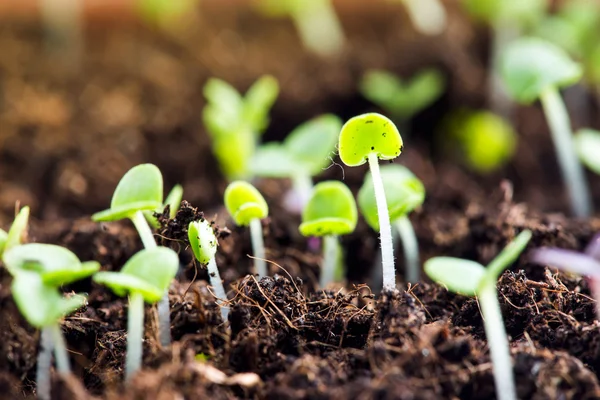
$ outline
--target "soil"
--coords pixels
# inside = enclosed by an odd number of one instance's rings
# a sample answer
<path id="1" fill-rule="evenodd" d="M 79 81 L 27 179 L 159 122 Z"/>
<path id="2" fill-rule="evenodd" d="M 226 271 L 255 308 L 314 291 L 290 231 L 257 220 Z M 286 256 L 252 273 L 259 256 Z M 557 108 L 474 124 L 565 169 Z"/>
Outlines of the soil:
<path id="1" fill-rule="evenodd" d="M 232 224 L 220 204 L 226 182 L 218 170 L 201 123 L 202 83 L 210 76 L 218 76 L 245 90 L 262 73 L 272 73 L 283 87 L 264 140 L 279 140 L 299 122 L 325 111 L 347 118 L 374 108 L 358 95 L 356 83 L 366 68 L 384 67 L 406 76 L 427 65 L 439 66 L 448 78 L 448 92 L 411 122 L 411 132 L 405 135 L 405 151 L 396 162 L 408 165 L 428 188 L 425 204 L 411 216 L 419 241 L 422 260 L 443 254 L 487 263 L 522 229 L 532 229 L 533 238 L 527 250 L 546 245 L 580 250 L 600 228 L 600 219 L 573 220 L 562 213 L 568 209 L 547 129 L 539 107 L 519 108 L 515 118 L 520 137 L 518 153 L 508 166 L 489 176 L 478 176 L 441 152 L 439 124 L 447 112 L 460 106 L 485 107 L 487 36 L 484 27 L 472 25 L 454 3 L 450 3 L 451 24 L 442 38 L 424 38 L 413 31 L 403 11 L 390 3 L 364 8 L 338 7 L 350 44 L 341 57 L 324 61 L 302 50 L 291 24 L 284 20 L 266 20 L 245 8 L 207 6 L 191 16 L 185 28 L 163 32 L 138 25 L 88 26 L 79 66 L 57 62 L 56 54 L 45 52 L 42 28 L 29 20 L 0 24 L 0 226 L 6 228 L 14 216 L 15 202 L 33 207 L 28 240 L 64 245 L 84 260 L 99 260 L 103 270 L 118 270 L 142 245 L 130 223 L 93 223 L 88 215 L 107 207 L 115 185 L 126 170 L 141 162 L 154 162 L 163 172 L 166 188 L 182 182 L 186 199 L 174 220 L 162 214 L 156 240 L 180 253 L 181 269 L 170 290 L 173 347 L 165 350 L 158 345 L 156 311 L 147 306 L 144 368 L 127 387 L 123 384 L 127 302 L 87 279 L 63 290 L 88 293 L 88 306 L 65 319 L 62 326 L 73 364 L 73 376 L 54 375 L 52 392 L 55 399 L 221 399 L 244 398 L 271 399 L 494 399 L 495 395 L 491 365 L 477 299 L 455 295 L 425 280 L 415 285 L 404 284 L 402 253 L 397 250 L 399 291 L 382 293 L 370 276 L 378 248 L 377 236 L 361 219 L 355 233 L 342 238 L 347 269 L 345 283 L 324 289 L 317 288 L 320 258 L 298 231 L 299 217 L 286 211 L 281 202 L 290 183 L 268 179 L 255 182 L 270 204 L 270 216 L 263 224 L 271 276 L 258 280 L 252 273 L 249 232 Z M 498 291 L 513 356 L 518 394 L 523 399 L 600 399 L 600 327 L 586 280 L 528 263 L 526 253 L 499 280 Z M 35 371 L 39 334 L 21 318 L 11 298 L 9 273 L 0 268 L 0 390 L 6 398 L 35 397 Z M 217 262 L 229 293 L 231 315 L 225 324 L 210 289 L 206 270 L 195 264 L 185 241 L 188 221 L 202 218 L 213 221 L 221 239 Z M 337 159 L 317 180 L 343 179 L 355 193 L 360 187 L 366 168 L 343 168 Z M 600 178 L 588 175 L 596 205 L 600 199 Z M 600 125 L 600 121 L 574 119 L 574 125 Z"/>

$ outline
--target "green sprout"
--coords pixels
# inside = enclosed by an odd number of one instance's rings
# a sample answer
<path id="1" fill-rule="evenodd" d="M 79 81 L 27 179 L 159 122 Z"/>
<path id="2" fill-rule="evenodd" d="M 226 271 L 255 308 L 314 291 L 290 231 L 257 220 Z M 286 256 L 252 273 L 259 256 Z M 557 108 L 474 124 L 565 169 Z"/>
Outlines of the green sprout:
<path id="1" fill-rule="evenodd" d="M 257 4 L 260 11 L 266 15 L 273 17 L 283 17 L 287 16 L 291 18 L 301 38 L 303 45 L 309 50 L 320 56 L 325 57 L 338 55 L 342 50 L 344 46 L 345 38 L 340 21 L 337 17 L 335 10 L 330 0 L 313 0 L 309 1 L 301 0 L 258 0 Z"/>
<path id="2" fill-rule="evenodd" d="M 197 4 L 197 0 L 180 0 L 176 1 L 168 0 L 136 0 L 135 5 L 139 14 L 147 23 L 154 24 L 167 28 L 180 22 L 181 18 L 193 11 Z"/>
<path id="3" fill-rule="evenodd" d="M 398 165 L 381 166 L 381 178 L 386 189 L 385 193 L 390 219 L 395 226 L 402 241 L 405 259 L 406 277 L 408 282 L 415 283 L 419 281 L 420 270 L 418 242 L 408 214 L 421 205 L 425 198 L 425 189 L 421 181 L 406 167 Z M 358 204 L 363 215 L 368 224 L 376 231 L 380 229 L 372 175 L 368 173 L 358 194 Z"/>
<path id="4" fill-rule="evenodd" d="M 180 207 L 183 196 L 183 187 L 177 183 L 171 190 L 165 199 L 163 205 L 157 209 L 152 211 L 148 210 L 144 210 L 143 212 L 147 222 L 154 228 L 156 229 L 160 226 L 156 217 L 154 217 L 154 213 L 161 213 L 168 204 L 169 208 L 169 216 L 171 219 L 176 217 L 175 216 Z"/>
<path id="5" fill-rule="evenodd" d="M 4 252 L 7 251 L 11 248 L 16 246 L 21 245 L 26 235 L 30 211 L 30 208 L 26 206 L 21 209 L 15 218 L 8 232 L 0 231 L 0 258 Z"/>
<path id="6" fill-rule="evenodd" d="M 568 114 L 564 103 L 559 92 L 559 88 L 568 86 L 576 82 L 581 78 L 582 70 L 579 64 L 571 60 L 565 52 L 549 42 L 535 38 L 523 38 L 510 44 L 506 49 L 502 57 L 501 72 L 509 92 L 516 101 L 526 104 L 532 103 L 539 98 L 542 104 L 549 125 L 563 178 L 568 190 L 573 214 L 579 217 L 585 217 L 590 215 L 592 211 L 590 196 L 581 165 L 578 161 L 574 148 L 572 131 Z"/>
<path id="7" fill-rule="evenodd" d="M 340 181 L 327 181 L 316 184 L 313 193 L 302 214 L 302 222 L 299 229 L 303 236 L 309 236 L 324 237 L 323 246 L 324 259 L 319 282 L 321 287 L 324 288 L 334 281 L 337 261 L 340 257 L 341 251 L 338 236 L 352 233 L 356 226 L 358 217 L 356 203 L 350 189 Z"/>
<path id="8" fill-rule="evenodd" d="M 428 107 L 440 97 L 444 90 L 446 85 L 445 79 L 441 72 L 433 68 L 428 68 L 419 72 L 409 80 L 405 81 L 391 73 L 383 70 L 371 70 L 367 71 L 360 83 L 360 90 L 363 96 L 381 108 L 396 121 L 400 124 L 404 124 L 420 111 Z"/>
<path id="9" fill-rule="evenodd" d="M 115 221 L 128 218 L 132 221 L 146 249 L 152 249 L 157 247 L 152 231 L 144 215 L 144 211 L 151 211 L 163 208 L 163 183 L 161 171 L 154 164 L 141 164 L 130 169 L 122 178 L 118 184 L 112 197 L 110 209 L 99 212 L 92 215 L 93 221 Z M 171 341 L 170 334 L 170 309 L 169 308 L 168 287 L 158 305 L 159 332 L 160 342 L 163 347 L 168 347 Z"/>
<path id="10" fill-rule="evenodd" d="M 218 243 L 213 228 L 209 222 L 205 220 L 199 221 L 191 221 L 188 227 L 188 238 L 195 257 L 202 265 L 207 265 L 210 282 L 215 292 L 215 296 L 217 299 L 217 303 L 221 309 L 221 314 L 224 322 L 228 321 L 229 307 L 224 305 L 227 301 L 227 295 L 224 288 L 215 259 Z"/>
<path id="11" fill-rule="evenodd" d="M 267 268 L 265 258 L 265 252 L 261 219 L 268 217 L 268 206 L 262 194 L 253 186 L 249 183 L 242 181 L 234 181 L 227 186 L 224 195 L 224 200 L 226 208 L 236 224 L 239 226 L 249 226 L 253 250 L 255 271 L 260 278 L 267 276 Z"/>
<path id="12" fill-rule="evenodd" d="M 258 176 L 276 178 L 290 178 L 294 188 L 286 197 L 286 202 L 290 210 L 301 212 L 309 198 L 313 187 L 312 177 L 321 173 L 331 162 L 331 154 L 335 149 L 338 134 L 343 123 L 337 116 L 330 114 L 325 114 L 310 120 L 296 127 L 285 139 L 282 143 L 270 143 L 260 146 L 253 157 L 250 168 L 254 175 Z"/>
<path id="13" fill-rule="evenodd" d="M 339 154 L 343 163 L 349 166 L 359 166 L 368 161 L 372 176 L 379 220 L 382 257 L 383 283 L 384 290 L 390 290 L 395 288 L 395 273 L 391 227 L 385 193 L 379 167 L 378 160 L 390 160 L 399 156 L 403 148 L 403 141 L 394 123 L 385 116 L 375 113 L 367 113 L 352 118 L 345 123 L 340 133 L 339 140 Z"/>
<path id="14" fill-rule="evenodd" d="M 435 257 L 425 262 L 424 269 L 428 276 L 434 281 L 446 286 L 448 290 L 468 296 L 477 296 L 483 317 L 484 327 L 490 350 L 497 396 L 498 400 L 513 400 L 517 399 L 508 341 L 502 318 L 501 308 L 497 296 L 496 283 L 502 272 L 512 264 L 524 250 L 532 236 L 531 230 L 524 230 L 512 242 L 505 247 L 501 253 L 488 264 L 487 268 L 480 264 L 473 261 L 449 257 Z"/>
<path id="15" fill-rule="evenodd" d="M 404 4 L 411 20 L 416 30 L 423 35 L 439 35 L 446 29 L 447 23 L 447 14 L 445 8 L 440 0 L 401 0 Z"/>
<path id="16" fill-rule="evenodd" d="M 153 304 L 162 299 L 178 269 L 179 261 L 177 253 L 167 247 L 156 247 L 154 248 L 141 250 L 126 262 L 120 272 L 100 272 L 94 275 L 93 280 L 108 287 L 117 295 L 123 297 L 129 295 L 126 367 L 125 377 L 127 381 L 140 369 L 142 357 L 142 345 L 144 334 L 144 303 Z"/>
<path id="17" fill-rule="evenodd" d="M 279 89 L 277 79 L 267 75 L 257 80 L 250 88 L 244 97 L 233 87 L 223 80 L 212 78 L 206 82 L 203 91 L 208 103 L 203 110 L 203 120 L 212 141 L 213 152 L 219 162 L 221 170 L 229 180 L 240 179 L 249 177 L 249 164 L 261 135 L 267 127 L 269 122 L 268 114 L 278 95 Z"/>

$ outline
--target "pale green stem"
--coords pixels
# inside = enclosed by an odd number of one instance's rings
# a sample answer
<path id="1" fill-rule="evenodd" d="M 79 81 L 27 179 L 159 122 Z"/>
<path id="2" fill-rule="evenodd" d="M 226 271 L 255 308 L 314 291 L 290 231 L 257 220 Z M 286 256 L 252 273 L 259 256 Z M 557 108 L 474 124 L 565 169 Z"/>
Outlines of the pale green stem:
<path id="1" fill-rule="evenodd" d="M 263 277 L 267 276 L 267 268 L 265 258 L 265 249 L 264 245 L 263 236 L 262 225 L 260 219 L 255 218 L 250 221 L 250 229 L 251 239 L 253 251 L 255 272 L 258 276 L 259 279 Z"/>
<path id="2" fill-rule="evenodd" d="M 427 35 L 436 35 L 440 34 L 446 29 L 447 23 L 447 17 L 445 8 L 439 0 L 403 0 L 410 18 L 416 30 L 422 34 Z"/>
<path id="3" fill-rule="evenodd" d="M 207 266 L 210 282 L 214 292 L 214 294 L 217 299 L 217 304 L 220 306 L 222 318 L 224 322 L 228 322 L 229 307 L 225 305 L 227 301 L 227 295 L 224 288 L 219 272 L 214 256 L 209 262 Z"/>
<path id="4" fill-rule="evenodd" d="M 52 337 L 51 327 L 47 326 L 42 328 L 40 336 L 40 350 L 38 356 L 36 374 L 37 398 L 41 400 L 51 400 L 51 387 L 50 370 L 52 363 L 53 342 Z"/>
<path id="5" fill-rule="evenodd" d="M 309 200 L 313 189 L 313 183 L 310 175 L 303 173 L 299 173 L 291 177 L 293 189 L 288 194 L 289 198 L 286 198 L 286 207 L 292 211 L 300 214 Z"/>
<path id="6" fill-rule="evenodd" d="M 490 280 L 480 287 L 478 298 L 482 314 L 483 314 L 485 331 L 491 358 L 496 391 L 497 400 L 516 400 L 516 394 L 513 370 L 508 341 L 496 292 L 495 281 Z"/>
<path id="7" fill-rule="evenodd" d="M 406 277 L 407 282 L 413 283 L 413 284 L 418 282 L 420 278 L 420 272 L 419 251 L 417 239 L 411 222 L 407 215 L 404 215 L 395 220 L 395 224 L 396 228 L 399 233 L 403 247 L 405 259 Z"/>
<path id="8" fill-rule="evenodd" d="M 52 337 L 52 341 L 54 348 L 54 353 L 58 372 L 62 374 L 68 374 L 71 372 L 70 363 L 66 346 L 63 334 L 59 323 L 57 322 L 49 327 Z"/>
<path id="9" fill-rule="evenodd" d="M 130 381 L 134 374 L 139 370 L 141 365 L 143 352 L 144 322 L 144 298 L 140 293 L 132 292 L 129 297 L 128 321 L 127 342 L 127 348 L 125 374 L 126 381 Z"/>
<path id="10" fill-rule="evenodd" d="M 341 25 L 330 0 L 312 0 L 299 11 L 292 15 L 293 20 L 303 43 L 308 49 L 322 56 L 329 56 L 339 54 L 344 46 L 345 38 Z"/>
<path id="11" fill-rule="evenodd" d="M 540 99 L 549 125 L 562 174 L 563 180 L 566 184 L 571 204 L 572 213 L 578 217 L 586 217 L 590 216 L 592 209 L 589 192 L 582 167 L 577 157 L 574 146 L 573 139 L 573 135 L 567 110 L 557 89 L 550 87 L 542 92 Z"/>
<path id="12" fill-rule="evenodd" d="M 377 155 L 371 152 L 368 156 L 368 160 L 374 186 L 380 230 L 380 238 L 382 259 L 383 277 L 383 289 L 386 290 L 394 289 L 396 285 L 396 279 L 393 252 L 393 246 L 390 220 L 384 188 L 380 172 Z"/>
<path id="13" fill-rule="evenodd" d="M 157 309 L 159 325 L 159 340 L 162 347 L 167 347 L 171 344 L 170 321 L 170 309 L 168 293 L 169 289 L 167 289 L 157 304 Z M 135 226 L 141 239 L 143 244 L 146 249 L 152 249 L 157 247 L 153 234 L 147 221 L 141 211 L 137 211 L 131 219 Z"/>
<path id="14" fill-rule="evenodd" d="M 338 237 L 335 235 L 328 235 L 323 237 L 323 263 L 320 276 L 320 287 L 325 288 L 329 284 L 334 281 L 336 266 L 338 260 L 339 254 L 339 246 Z"/>

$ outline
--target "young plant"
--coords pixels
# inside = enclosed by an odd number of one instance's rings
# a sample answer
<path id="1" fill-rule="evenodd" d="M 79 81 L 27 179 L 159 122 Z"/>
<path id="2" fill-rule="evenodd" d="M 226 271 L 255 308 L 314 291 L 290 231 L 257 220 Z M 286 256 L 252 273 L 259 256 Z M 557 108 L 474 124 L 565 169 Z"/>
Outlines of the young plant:
<path id="1" fill-rule="evenodd" d="M 163 206 L 163 182 L 160 170 L 154 164 L 141 164 L 130 169 L 119 182 L 112 197 L 110 209 L 99 212 L 92 215 L 93 221 L 115 221 L 128 218 L 132 221 L 146 249 L 153 249 L 157 247 L 152 231 L 144 215 L 145 210 L 151 211 L 159 209 Z M 158 312 L 160 344 L 164 347 L 168 347 L 171 341 L 170 334 L 170 311 L 167 287 L 157 307 Z"/>
<path id="2" fill-rule="evenodd" d="M 227 186 L 224 195 L 224 200 L 226 208 L 237 226 L 249 226 L 253 250 L 255 271 L 260 278 L 267 276 L 267 268 L 265 258 L 265 252 L 261 219 L 268 217 L 268 206 L 264 198 L 258 190 L 249 183 L 242 181 L 234 181 Z"/>
<path id="3" fill-rule="evenodd" d="M 29 207 L 26 206 L 21 209 L 15 218 L 8 232 L 0 231 L 0 258 L 2 257 L 3 253 L 13 247 L 20 245 L 23 241 L 26 235 L 30 211 Z"/>
<path id="4" fill-rule="evenodd" d="M 327 181 L 316 184 L 313 193 L 302 214 L 302 222 L 299 229 L 303 236 L 312 237 L 324 237 L 323 246 L 323 252 L 324 256 L 319 283 L 322 289 L 334 281 L 337 261 L 340 257 L 341 251 L 338 236 L 352 233 L 356 226 L 358 217 L 356 203 L 350 189 L 340 181 Z"/>
<path id="5" fill-rule="evenodd" d="M 156 217 L 154 217 L 154 213 L 162 213 L 164 209 L 168 204 L 169 208 L 169 217 L 174 218 L 176 214 L 180 207 L 183 196 L 183 187 L 177 183 L 171 190 L 165 199 L 163 205 L 159 208 L 155 210 L 151 211 L 147 210 L 143 211 L 145 217 L 147 221 L 153 228 L 157 229 L 160 226 Z"/>
<path id="6" fill-rule="evenodd" d="M 293 186 L 292 191 L 286 195 L 286 204 L 290 210 L 300 213 L 310 197 L 313 186 L 312 177 L 321 173 L 331 162 L 330 156 L 335 149 L 339 132 L 342 126 L 342 122 L 336 115 L 326 114 L 310 120 L 296 127 L 285 139 L 282 143 L 270 143 L 260 146 L 252 159 L 250 170 L 256 176 L 276 178 L 289 178 Z"/>
<path id="7" fill-rule="evenodd" d="M 144 303 L 153 304 L 160 300 L 174 278 L 179 266 L 179 259 L 177 254 L 171 249 L 164 247 L 156 247 L 154 248 L 141 250 L 126 262 L 120 272 L 100 272 L 94 275 L 93 280 L 108 287 L 117 295 L 123 297 L 129 295 L 126 365 L 125 377 L 128 381 L 140 369 L 142 358 L 142 345 L 144 334 Z"/>
<path id="8" fill-rule="evenodd" d="M 211 138 L 213 152 L 219 163 L 221 170 L 229 180 L 249 178 L 249 164 L 261 135 L 267 127 L 269 122 L 268 113 L 278 95 L 279 87 L 276 79 L 268 75 L 260 78 L 251 86 L 244 97 L 233 87 L 223 80 L 212 78 L 207 81 L 203 90 L 207 103 L 203 110 L 203 118 L 204 124 Z"/>
<path id="9" fill-rule="evenodd" d="M 515 100 L 521 103 L 528 104 L 540 98 L 549 125 L 563 178 L 568 190 L 573 214 L 579 217 L 588 217 L 592 211 L 590 196 L 581 165 L 578 161 L 573 142 L 573 136 L 568 114 L 559 92 L 559 88 L 568 86 L 578 81 L 583 73 L 579 64 L 571 60 L 565 52 L 551 43 L 535 38 L 523 38 L 510 44 L 506 49 L 502 57 L 501 72 L 509 92 Z"/>
<path id="10" fill-rule="evenodd" d="M 395 272 L 391 228 L 385 192 L 379 168 L 378 159 L 391 160 L 399 156 L 403 148 L 403 141 L 394 123 L 385 116 L 375 113 L 369 113 L 354 117 L 347 121 L 342 128 L 339 138 L 339 154 L 343 163 L 349 166 L 359 166 L 368 161 L 372 177 L 379 221 L 381 249 L 382 253 L 383 288 L 389 290 L 395 288 Z"/>
<path id="11" fill-rule="evenodd" d="M 416 236 L 408 214 L 421 205 L 425 198 L 425 189 L 421 181 L 406 167 L 398 165 L 381 166 L 381 176 L 383 185 L 386 189 L 385 193 L 390 219 L 398 232 L 403 245 L 405 259 L 406 281 L 413 283 L 418 282 L 420 277 L 419 250 Z M 363 184 L 358 193 L 358 205 L 367 223 L 375 230 L 379 231 L 379 225 L 372 174 L 367 174 Z"/>
<path id="12" fill-rule="evenodd" d="M 218 243 L 213 228 L 209 222 L 204 220 L 190 222 L 188 229 L 188 238 L 195 257 L 200 263 L 207 266 L 210 282 L 213 288 L 217 302 L 221 309 L 221 313 L 224 323 L 228 320 L 229 307 L 225 305 L 227 301 L 227 295 L 224 288 L 215 259 Z"/>
<path id="13" fill-rule="evenodd" d="M 435 257 L 425 262 L 424 268 L 427 275 L 436 282 L 446 286 L 448 290 L 467 296 L 477 296 L 482 314 L 484 325 L 492 362 L 497 400 L 513 400 L 517 399 L 508 341 L 497 296 L 496 283 L 502 272 L 514 262 L 524 250 L 532 236 L 531 231 L 525 230 L 506 246 L 500 254 L 489 263 L 487 267 L 473 261 L 449 257 Z"/>

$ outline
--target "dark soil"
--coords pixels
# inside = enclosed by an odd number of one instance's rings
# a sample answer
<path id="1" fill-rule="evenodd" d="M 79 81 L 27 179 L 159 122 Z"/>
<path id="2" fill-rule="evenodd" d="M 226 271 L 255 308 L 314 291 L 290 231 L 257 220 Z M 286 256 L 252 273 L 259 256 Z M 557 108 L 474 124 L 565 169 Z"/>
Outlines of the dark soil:
<path id="1" fill-rule="evenodd" d="M 264 20 L 244 8 L 206 6 L 187 30 L 166 33 L 135 26 L 90 26 L 86 32 L 86 49 L 76 74 L 42 51 L 42 30 L 30 21 L 0 25 L 0 226 L 6 228 L 14 216 L 15 202 L 33 206 L 29 240 L 64 245 L 84 260 L 98 260 L 104 270 L 117 270 L 142 246 L 129 223 L 96 224 L 88 214 L 106 208 L 115 185 L 128 168 L 142 162 L 153 162 L 163 170 L 166 188 L 182 182 L 186 200 L 174 221 L 162 216 L 156 239 L 180 253 L 181 269 L 170 290 L 173 347 L 167 350 L 157 345 L 157 312 L 147 307 L 144 369 L 127 388 L 122 384 L 126 338 L 126 301 L 87 279 L 64 290 L 89 293 L 88 307 L 66 318 L 63 325 L 74 370 L 73 377 L 54 376 L 53 399 L 221 399 L 244 398 L 277 399 L 491 399 L 495 397 L 491 366 L 477 300 L 458 296 L 426 281 L 410 287 L 403 283 L 402 254 L 398 251 L 399 291 L 381 294 L 370 278 L 378 246 L 376 234 L 361 220 L 355 233 L 342 238 L 347 268 L 345 284 L 323 290 L 317 287 L 320 257 L 298 233 L 299 217 L 288 213 L 281 204 L 289 182 L 268 180 L 256 182 L 270 205 L 270 216 L 263 224 L 271 276 L 258 281 L 252 274 L 248 230 L 234 227 L 220 203 L 226 180 L 219 174 L 201 123 L 202 85 L 208 76 L 222 77 L 243 90 L 262 73 L 272 73 L 280 80 L 282 88 L 265 140 L 279 140 L 295 125 L 321 112 L 334 112 L 345 118 L 374 108 L 358 95 L 355 83 L 368 67 L 384 67 L 408 76 L 422 66 L 438 65 L 449 79 L 448 94 L 414 120 L 399 162 L 410 167 L 426 184 L 427 198 L 423 207 L 412 215 L 423 260 L 440 254 L 487 262 L 522 229 L 532 229 L 534 236 L 527 249 L 548 245 L 580 250 L 600 227 L 600 219 L 573 220 L 560 213 L 568 210 L 547 130 L 538 107 L 520 108 L 516 121 L 521 138 L 516 158 L 504 169 L 484 178 L 466 170 L 440 152 L 438 125 L 446 113 L 457 106 L 485 107 L 486 31 L 472 26 L 452 3 L 449 33 L 441 38 L 424 38 L 413 32 L 403 11 L 390 4 L 361 8 L 352 2 L 339 10 L 349 38 L 349 48 L 339 59 L 323 61 L 302 51 L 289 21 Z M 600 399 L 600 330 L 586 280 L 527 263 L 526 255 L 499 279 L 498 290 L 513 355 L 519 397 L 525 399 Z M 39 334 L 20 317 L 11 298 L 9 273 L 0 268 L 0 392 L 8 399 L 35 395 L 35 369 Z M 214 222 L 221 241 L 217 261 L 229 293 L 231 312 L 228 324 L 223 322 L 207 282 L 207 271 L 195 264 L 186 243 L 188 222 L 202 217 Z M 335 161 L 318 179 L 343 179 L 356 193 L 366 168 L 343 168 Z M 600 204 L 600 178 L 589 175 L 596 205 Z M 600 121 L 585 121 L 597 127 Z"/>

